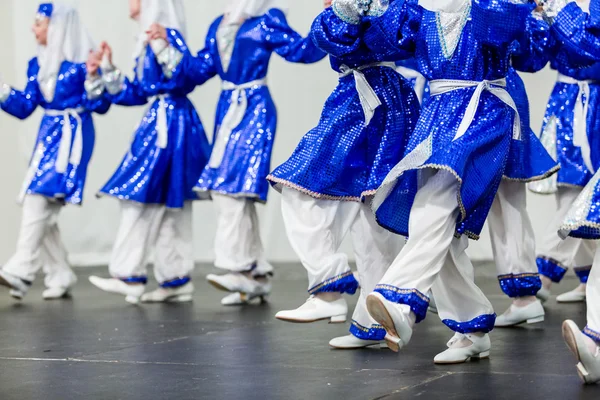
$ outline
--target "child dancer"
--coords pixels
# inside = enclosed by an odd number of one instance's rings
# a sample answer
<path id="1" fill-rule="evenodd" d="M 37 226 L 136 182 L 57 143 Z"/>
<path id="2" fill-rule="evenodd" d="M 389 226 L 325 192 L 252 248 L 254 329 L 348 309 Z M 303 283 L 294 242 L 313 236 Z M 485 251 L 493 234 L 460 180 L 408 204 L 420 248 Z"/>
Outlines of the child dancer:
<path id="1" fill-rule="evenodd" d="M 16 252 L 0 271 L 0 284 L 9 288 L 13 297 L 20 299 L 26 294 L 37 272 L 43 268 L 46 273 L 44 299 L 55 299 L 63 297 L 76 282 L 76 277 L 69 265 L 66 250 L 62 242 L 57 219 L 64 204 L 80 205 L 82 202 L 88 164 L 94 147 L 94 127 L 91 112 L 106 113 L 110 105 L 96 76 L 100 56 L 90 55 L 93 45 L 75 9 L 57 2 L 40 4 L 33 28 L 39 47 L 37 56 L 30 60 L 27 73 L 28 81 L 24 91 L 15 90 L 5 84 L 1 86 L 0 101 L 2 110 L 20 119 L 28 118 L 39 105 L 45 110 L 28 170 L 19 198 L 23 208 L 21 225 Z"/>
<path id="2" fill-rule="evenodd" d="M 206 40 L 206 47 L 195 57 L 186 51 L 183 63 L 183 70 L 190 81 L 200 84 L 218 74 L 223 82 L 223 90 L 218 103 L 212 154 L 209 161 L 201 175 L 196 188 L 199 192 L 210 194 L 217 209 L 217 229 L 215 243 L 215 266 L 229 272 L 223 275 L 208 275 L 207 280 L 218 289 L 231 292 L 241 300 L 267 296 L 271 289 L 270 277 L 272 266 L 265 260 L 259 229 L 256 203 L 267 201 L 268 183 L 265 179 L 270 169 L 271 154 L 276 132 L 277 113 L 266 82 L 267 71 L 272 54 L 276 53 L 288 61 L 299 63 L 312 63 L 320 60 L 326 55 L 314 46 L 310 39 L 304 39 L 289 26 L 285 18 L 286 2 L 279 0 L 231 0 L 224 15 L 216 19 L 209 29 Z M 229 303 L 233 299 L 227 296 L 222 302 Z"/>
<path id="3" fill-rule="evenodd" d="M 364 35 L 370 48 L 395 51 L 404 46 L 415 49 L 415 56 L 430 85 L 432 98 L 425 103 L 417 126 L 408 146 L 409 152 L 387 177 L 375 196 L 373 206 L 379 223 L 393 231 L 410 235 L 407 243 L 367 300 L 369 314 L 386 329 L 388 345 L 396 351 L 410 341 L 414 325 L 425 317 L 428 301 L 426 294 L 432 289 L 442 321 L 456 333 L 447 350 L 435 357 L 435 363 L 460 363 L 474 357 L 488 357 L 491 345 L 488 333 L 494 326 L 495 316 L 492 306 L 470 277 L 471 263 L 465 253 L 469 237 L 478 238 L 504 173 L 512 140 L 521 138 L 521 126 L 515 104 L 505 88 L 510 59 L 509 47 L 522 33 L 533 6 L 528 2 L 463 0 L 439 2 L 432 0 L 420 0 L 417 4 L 409 1 L 395 0 L 382 17 L 371 21 L 371 26 Z M 360 15 L 359 1 L 338 0 L 346 5 L 347 12 L 354 16 Z"/>
<path id="4" fill-rule="evenodd" d="M 417 121 L 420 105 L 411 85 L 395 71 L 395 64 L 385 60 L 394 60 L 402 56 L 402 52 L 395 54 L 384 54 L 368 51 L 360 35 L 368 25 L 361 22 L 360 18 L 346 17 L 335 5 L 323 12 L 314 22 L 310 34 L 316 44 L 330 55 L 332 68 L 340 74 L 340 82 L 326 103 L 318 126 L 305 135 L 291 157 L 267 178 L 282 194 L 282 211 L 288 238 L 307 271 L 309 280 L 309 299 L 297 309 L 281 311 L 275 315 L 280 320 L 294 322 L 310 322 L 325 319 L 335 322 L 346 321 L 347 305 L 342 293 L 354 294 L 358 285 L 349 267 L 347 256 L 338 249 L 347 233 L 352 235 L 361 289 L 359 301 L 354 313 L 349 335 L 331 340 L 330 345 L 339 348 L 356 348 L 381 343 L 386 332 L 371 319 L 366 309 L 366 295 L 371 292 L 399 251 L 404 239 L 378 226 L 369 208 L 370 198 L 394 165 L 401 159 L 407 140 Z"/>
<path id="5" fill-rule="evenodd" d="M 137 60 L 134 80 L 126 79 L 112 64 L 111 48 L 105 44 L 104 50 L 108 63 L 104 69 L 103 79 L 116 104 L 127 106 L 149 104 L 149 108 L 136 131 L 129 150 L 115 173 L 101 190 L 101 194 L 113 196 L 121 201 L 122 216 L 109 267 L 112 278 L 106 279 L 93 276 L 89 280 L 97 287 L 108 292 L 125 295 L 127 301 L 135 303 L 141 298 L 142 302 L 191 301 L 194 288 L 190 276 L 194 265 L 192 239 L 192 200 L 198 199 L 192 189 L 207 161 L 210 148 L 199 117 L 187 96 L 196 86 L 183 76 L 173 77 L 186 49 L 182 43 L 185 32 L 183 0 L 131 0 L 131 17 L 139 22 L 142 29 L 136 49 Z M 143 295 L 147 281 L 147 261 L 151 248 L 155 249 L 154 273 L 160 287 L 156 290 Z M 168 31 L 160 28 L 157 23 L 171 27 Z"/>
<path id="6" fill-rule="evenodd" d="M 560 0 L 545 2 L 546 17 L 554 21 L 552 28 L 554 38 L 563 44 L 568 57 L 572 60 L 586 62 L 589 58 L 600 62 L 600 0 L 591 0 L 589 14 L 582 10 L 577 3 Z M 587 313 L 587 325 L 582 332 L 574 321 L 568 320 L 563 323 L 563 335 L 567 344 L 578 360 L 577 370 L 580 377 L 584 382 L 590 384 L 600 381 L 600 246 L 597 246 L 592 268 L 588 280 L 586 289 Z M 562 237 L 600 240 L 600 199 L 598 195 L 600 187 L 600 172 L 596 172 L 592 178 L 574 202 L 572 207 L 568 212 L 560 231 Z M 597 168 L 599 164 L 595 157 L 598 151 L 591 151 L 592 167 Z"/>
<path id="7" fill-rule="evenodd" d="M 530 128 L 529 104 L 524 84 L 516 70 L 527 72 L 536 72 L 544 68 L 547 62 L 548 45 L 550 41 L 549 28 L 539 14 L 532 14 L 527 20 L 525 35 L 513 44 L 514 48 L 507 77 L 507 91 L 515 101 L 522 126 L 522 137 L 518 140 L 512 140 L 504 176 L 488 217 L 488 222 L 493 252 L 499 275 L 500 285 L 505 294 L 514 299 L 511 307 L 503 314 L 496 319 L 495 327 L 511 326 L 526 322 L 535 323 L 543 321 L 545 313 L 540 301 L 535 298 L 541 284 L 535 261 L 535 238 L 532 224 L 526 209 L 526 182 L 539 181 L 555 173 L 559 168 Z"/>

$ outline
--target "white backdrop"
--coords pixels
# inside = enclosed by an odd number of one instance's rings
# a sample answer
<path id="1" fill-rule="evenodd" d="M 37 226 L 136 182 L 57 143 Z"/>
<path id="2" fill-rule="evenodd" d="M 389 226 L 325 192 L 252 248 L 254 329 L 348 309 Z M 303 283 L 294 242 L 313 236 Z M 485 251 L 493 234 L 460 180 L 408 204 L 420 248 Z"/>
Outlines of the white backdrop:
<path id="1" fill-rule="evenodd" d="M 95 152 L 89 170 L 85 205 L 81 207 L 66 207 L 59 222 L 74 265 L 106 265 L 118 224 L 119 212 L 117 201 L 111 198 L 97 199 L 93 196 L 113 172 L 127 149 L 132 132 L 144 112 L 144 108 L 113 107 L 107 116 L 95 116 L 97 138 Z M 302 135 L 317 123 L 323 103 L 335 86 L 337 78 L 326 61 L 309 66 L 286 63 L 275 55 L 271 64 L 269 84 L 279 111 L 278 136 L 274 151 L 273 168 L 292 152 Z M 0 198 L 0 264 L 9 257 L 14 248 L 19 225 L 20 209 L 15 202 L 28 162 L 41 114 L 39 111 L 23 123 L 1 112 L 0 121 L 3 144 L 0 148 L 2 191 Z M 0 40 L 2 51 L 0 62 L 0 77 L 18 89 L 25 85 L 27 61 L 35 54 L 36 47 L 31 28 L 38 1 L 32 0 L 0 0 Z M 131 54 L 138 25 L 128 20 L 127 0 L 79 0 L 79 9 L 83 20 L 97 42 L 105 39 L 113 46 L 115 63 L 123 70 L 130 71 L 132 67 Z M 271 192 L 268 205 L 260 208 L 262 234 L 269 259 L 273 261 L 295 261 L 296 257 L 287 241 L 280 213 L 279 194 Z M 198 49 L 203 46 L 205 33 L 211 21 L 222 12 L 226 0 L 186 0 L 188 22 L 188 41 L 191 48 Z M 198 261 L 212 261 L 212 244 L 215 226 L 214 212 L 209 202 L 195 204 L 194 219 L 196 256 Z M 547 70 L 535 75 L 526 75 L 525 79 L 530 96 L 534 129 L 539 129 L 545 106 L 554 78 L 553 73 Z M 219 82 L 217 77 L 195 91 L 191 97 L 201 117 L 207 132 L 212 136 L 213 116 L 219 90 Z M 302 34 L 306 34 L 314 17 L 322 8 L 322 0 L 295 0 L 289 16 L 290 24 Z M 530 195 L 529 207 L 537 235 L 541 233 L 554 210 L 553 198 Z M 491 259 L 491 249 L 486 231 L 480 241 L 471 243 L 470 254 L 475 259 Z M 351 244 L 345 243 L 345 248 L 351 252 Z"/>

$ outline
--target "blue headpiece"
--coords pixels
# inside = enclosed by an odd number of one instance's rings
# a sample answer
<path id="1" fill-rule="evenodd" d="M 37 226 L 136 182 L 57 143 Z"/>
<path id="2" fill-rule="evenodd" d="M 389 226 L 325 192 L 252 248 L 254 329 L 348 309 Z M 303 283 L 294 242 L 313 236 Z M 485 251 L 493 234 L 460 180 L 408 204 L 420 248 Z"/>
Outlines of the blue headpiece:
<path id="1" fill-rule="evenodd" d="M 38 17 L 49 18 L 50 18 L 53 12 L 54 7 L 52 3 L 42 3 L 40 5 L 37 13 Z"/>

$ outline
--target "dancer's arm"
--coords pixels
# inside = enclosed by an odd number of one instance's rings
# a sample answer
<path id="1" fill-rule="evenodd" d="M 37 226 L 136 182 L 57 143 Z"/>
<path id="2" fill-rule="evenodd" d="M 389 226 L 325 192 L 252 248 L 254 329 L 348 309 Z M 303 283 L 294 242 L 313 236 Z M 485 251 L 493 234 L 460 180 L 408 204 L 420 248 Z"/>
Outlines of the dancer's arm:
<path id="1" fill-rule="evenodd" d="M 525 35 L 518 42 L 518 48 L 512 57 L 512 64 L 515 69 L 519 71 L 533 73 L 541 70 L 549 63 L 551 45 L 553 41 L 550 34 L 550 26 L 538 15 L 532 14 L 527 21 L 527 27 Z"/>
<path id="2" fill-rule="evenodd" d="M 84 64 L 78 64 L 77 67 L 81 76 L 85 78 L 84 87 L 84 92 L 82 101 L 83 107 L 92 112 L 100 114 L 107 114 L 112 102 L 107 92 L 99 69 L 103 54 L 101 50 L 97 52 L 91 52 L 87 62 Z"/>
<path id="3" fill-rule="evenodd" d="M 289 62 L 300 63 L 314 63 L 320 61 L 326 56 L 325 52 L 318 48 L 310 37 L 303 38 L 301 35 L 290 27 L 283 12 L 278 9 L 271 9 L 265 16 L 265 24 L 262 32 L 269 48 Z"/>
<path id="4" fill-rule="evenodd" d="M 0 98 L 1 108 L 6 112 L 19 119 L 25 119 L 33 113 L 41 101 L 42 97 L 37 80 L 37 76 L 38 68 L 36 59 L 32 59 L 29 63 L 28 72 L 28 81 L 24 91 L 18 91 L 3 83 L 0 86 Z"/>
<path id="5" fill-rule="evenodd" d="M 567 0 L 556 0 L 544 2 L 544 11 L 547 18 L 552 24 L 551 31 L 555 39 L 564 45 L 570 52 L 574 56 L 596 60 L 600 60 L 600 0 L 591 0 L 589 14 L 585 12 L 574 2 Z"/>
<path id="6" fill-rule="evenodd" d="M 520 40 L 527 28 L 527 22 L 536 6 L 536 3 L 532 0 L 473 0 L 472 4 L 471 15 L 474 36 L 483 42 L 490 45 L 497 46 L 503 46 L 512 44 L 516 40 Z"/>

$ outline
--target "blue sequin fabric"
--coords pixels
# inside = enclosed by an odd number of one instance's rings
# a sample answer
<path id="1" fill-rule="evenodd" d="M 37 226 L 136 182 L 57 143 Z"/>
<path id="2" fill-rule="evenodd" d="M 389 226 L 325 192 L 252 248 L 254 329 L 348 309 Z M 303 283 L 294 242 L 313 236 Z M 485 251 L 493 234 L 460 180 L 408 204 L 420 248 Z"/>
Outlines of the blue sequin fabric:
<path id="1" fill-rule="evenodd" d="M 229 63 L 223 62 L 223 56 L 220 52 L 217 34 L 220 26 L 223 22 L 223 17 L 219 17 L 209 28 L 204 49 L 194 56 L 187 52 L 182 63 L 183 73 L 192 81 L 200 84 L 217 75 L 224 81 L 238 86 L 266 78 L 271 57 L 274 52 L 288 61 L 298 63 L 314 63 L 324 58 L 325 54 L 315 46 L 311 39 L 302 37 L 289 26 L 283 12 L 277 9 L 270 9 L 266 15 L 246 20 L 239 28 L 235 37 L 235 42 Z M 221 138 L 227 141 L 222 161 L 217 167 L 206 166 L 197 182 L 196 189 L 201 192 L 214 192 L 253 199 L 263 202 L 267 200 L 269 184 L 266 178 L 271 169 L 271 155 L 275 138 L 277 122 L 277 111 L 267 85 L 263 84 L 244 89 L 247 102 L 246 112 L 240 122 L 231 132 L 228 138 Z M 217 107 L 214 137 L 216 137 L 232 102 L 232 90 L 224 89 L 221 94 Z"/>
<path id="2" fill-rule="evenodd" d="M 478 332 L 487 333 L 493 330 L 496 318 L 496 314 L 488 314 L 479 316 L 470 321 L 462 322 L 446 319 L 442 321 L 449 328 L 454 331 L 460 333 L 465 334 Z"/>
<path id="3" fill-rule="evenodd" d="M 541 280 L 539 274 L 535 273 L 524 273 L 522 274 L 513 274 L 503 275 L 498 277 L 501 289 L 508 296 L 512 298 L 532 296 L 535 296 L 542 286 Z"/>
<path id="4" fill-rule="evenodd" d="M 91 112 L 105 114 L 110 106 L 110 100 L 103 95 L 95 99 L 88 99 L 84 86 L 87 72 L 85 64 L 76 64 L 66 61 L 62 63 L 58 74 L 53 100 L 49 102 L 43 96 L 37 80 L 37 75 L 40 69 L 37 58 L 33 58 L 29 63 L 27 72 L 28 82 L 23 92 L 13 89 L 7 99 L 2 103 L 1 108 L 8 113 L 20 119 L 26 119 L 35 111 L 38 106 L 49 112 L 68 110 L 77 110 L 82 123 L 82 155 L 78 165 L 69 164 L 64 174 L 56 171 L 56 164 L 63 132 L 64 116 L 44 115 L 40 125 L 33 154 L 30 163 L 31 179 L 27 179 L 24 185 L 27 194 L 35 194 L 57 199 L 73 204 L 82 204 L 88 164 L 92 155 L 95 141 L 95 132 Z M 73 134 L 70 142 L 73 143 L 79 122 L 71 115 L 69 120 Z"/>
<path id="5" fill-rule="evenodd" d="M 162 204 L 169 208 L 180 209 L 186 200 L 194 200 L 198 198 L 193 189 L 209 157 L 210 146 L 198 114 L 187 96 L 197 86 L 180 74 L 169 79 L 165 75 L 151 48 L 147 45 L 143 60 L 138 60 L 143 70 L 142 80 L 139 78 L 138 67 L 135 68 L 135 76 L 132 80 L 126 79 L 121 92 L 113 96 L 113 103 L 125 106 L 136 106 L 150 104 L 134 134 L 130 148 L 116 171 L 101 190 L 101 194 L 113 196 L 121 200 L 131 201 L 144 204 Z M 160 101 L 156 96 L 164 96 L 168 130 L 168 143 L 165 149 L 157 146 L 157 117 Z M 169 44 L 182 53 L 187 51 L 181 35 L 175 30 L 168 30 Z"/>
<path id="6" fill-rule="evenodd" d="M 410 83 L 418 97 L 420 97 L 422 103 L 428 99 L 430 95 L 430 90 L 429 85 L 427 81 L 424 76 L 423 77 L 419 71 L 418 73 L 418 64 L 414 58 L 407 59 L 396 61 L 396 64 L 398 68 L 398 71 Z M 402 71 L 405 67 L 408 71 L 408 75 L 404 75 Z M 424 80 L 423 85 L 420 81 L 421 77 Z"/>
<path id="7" fill-rule="evenodd" d="M 459 200 L 460 214 L 457 224 L 457 233 L 478 238 L 506 168 L 513 138 L 514 110 L 488 91 L 482 93 L 474 118 L 466 133 L 459 138 L 454 139 L 476 87 L 470 87 L 451 91 L 433 96 L 423 104 L 421 116 L 407 147 L 406 155 L 388 176 L 376 194 L 373 205 L 379 223 L 391 231 L 408 236 L 408 220 L 419 182 L 419 170 L 426 168 L 447 170 L 455 176 L 460 186 Z M 436 13 L 422 9 L 413 1 L 395 0 L 382 17 L 371 19 L 371 27 L 364 33 L 367 44 L 373 51 L 394 53 L 400 50 L 413 51 L 421 73 L 429 80 L 490 81 L 507 78 L 510 66 L 510 45 L 526 31 L 526 24 L 533 8 L 533 4 L 518 4 L 508 1 L 474 1 L 458 14 Z"/>
<path id="8" fill-rule="evenodd" d="M 537 265 L 539 274 L 548 278 L 553 282 L 558 283 L 562 280 L 567 271 L 567 268 L 560 264 L 558 261 L 551 259 L 543 257 L 539 257 L 535 260 Z"/>
<path id="9" fill-rule="evenodd" d="M 585 12 L 574 2 L 567 4 L 560 12 L 554 22 L 551 29 L 555 38 L 571 53 L 571 58 L 584 61 L 592 59 L 600 61 L 600 0 L 591 0 L 590 5 L 590 14 Z"/>
<path id="10" fill-rule="evenodd" d="M 360 71 L 373 89 L 382 104 L 376 109 L 373 117 L 367 125 L 353 74 L 341 77 L 338 85 L 326 102 L 318 125 L 304 136 L 294 152 L 288 160 L 274 170 L 268 178 L 277 189 L 285 185 L 317 198 L 340 200 L 359 201 L 367 195 L 372 195 L 392 168 L 400 161 L 409 136 L 416 124 L 420 108 L 418 100 L 410 84 L 396 72 L 393 63 L 388 66 L 371 66 Z M 340 72 L 346 67 L 355 68 L 386 61 L 386 56 L 368 50 L 362 41 L 361 34 L 365 29 L 365 25 L 352 25 L 339 19 L 330 7 L 317 17 L 311 29 L 311 37 L 320 48 L 330 54 L 331 65 L 334 70 Z"/>
<path id="11" fill-rule="evenodd" d="M 429 305 L 429 297 L 425 295 L 416 289 L 404 289 L 385 284 L 379 284 L 375 287 L 374 291 L 379 293 L 389 301 L 400 304 L 408 305 L 413 313 L 415 314 L 417 323 L 425 319 Z"/>
<path id="12" fill-rule="evenodd" d="M 574 271 L 576 275 L 579 279 L 582 284 L 586 284 L 588 281 L 592 266 L 589 266 L 585 267 L 578 267 L 574 268 Z"/>
<path id="13" fill-rule="evenodd" d="M 353 320 L 350 326 L 349 330 L 351 334 L 360 339 L 364 340 L 368 340 L 379 341 L 384 340 L 386 333 L 385 329 L 381 325 L 375 324 L 370 327 L 365 327 Z"/>

